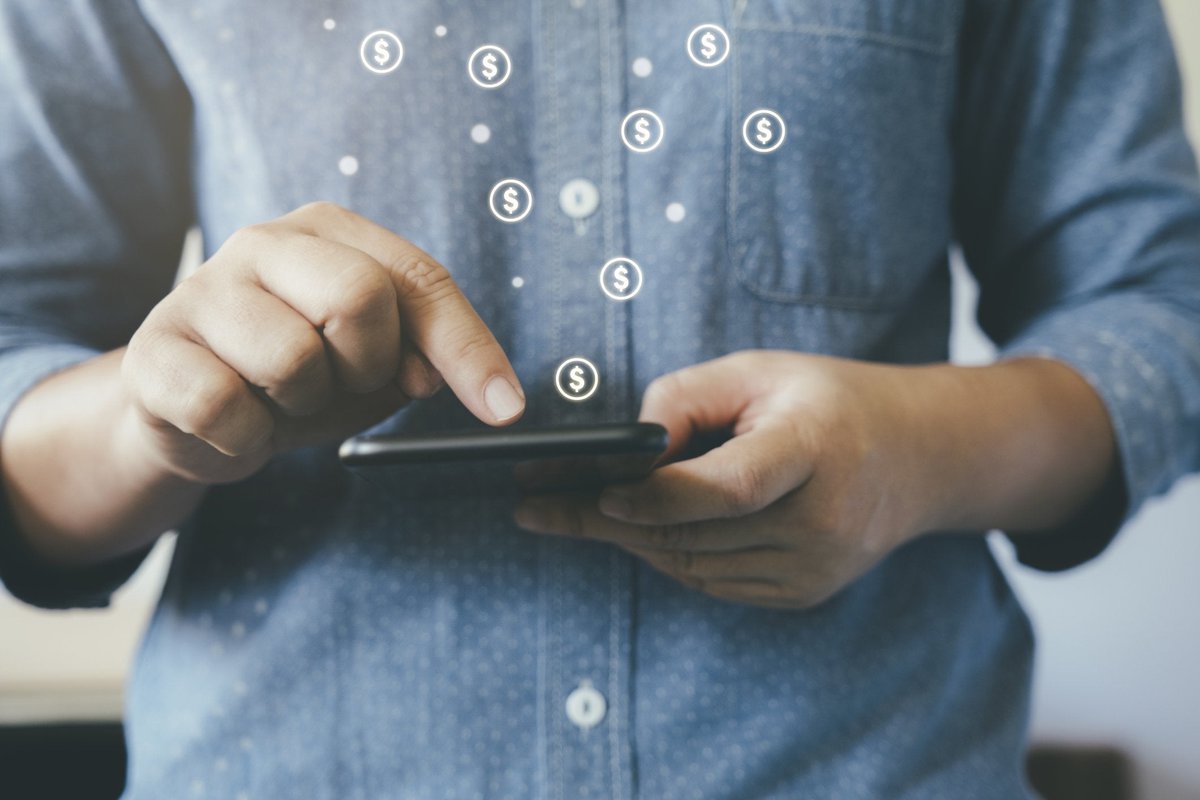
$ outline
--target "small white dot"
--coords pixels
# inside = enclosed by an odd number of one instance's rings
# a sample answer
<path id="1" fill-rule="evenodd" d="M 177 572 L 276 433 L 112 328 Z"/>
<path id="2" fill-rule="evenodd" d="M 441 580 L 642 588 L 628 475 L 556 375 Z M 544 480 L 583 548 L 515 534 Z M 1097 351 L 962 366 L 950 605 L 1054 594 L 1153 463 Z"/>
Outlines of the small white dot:
<path id="1" fill-rule="evenodd" d="M 231 627 L 231 634 L 234 638 L 239 639 L 244 638 L 246 631 L 245 625 L 240 622 L 235 622 Z"/>
<path id="2" fill-rule="evenodd" d="M 338 163 L 338 167 L 341 173 L 346 176 L 351 176 L 356 174 L 359 168 L 359 164 L 357 158 L 348 155 L 342 157 Z"/>
<path id="3" fill-rule="evenodd" d="M 437 25 L 434 30 L 435 35 L 440 38 L 446 36 L 448 31 L 445 25 Z"/>
<path id="4" fill-rule="evenodd" d="M 228 28 L 222 28 L 218 34 L 219 39 L 223 42 L 227 42 L 231 41 L 234 37 L 234 33 L 232 29 Z"/>
<path id="5" fill-rule="evenodd" d="M 242 681 L 239 680 L 234 683 L 233 688 L 234 693 L 239 696 L 245 696 L 248 692 L 248 686 Z"/>
<path id="6" fill-rule="evenodd" d="M 324 20 L 323 26 L 325 30 L 330 31 L 334 30 L 336 27 L 336 22 L 333 18 L 329 18 Z"/>
<path id="7" fill-rule="evenodd" d="M 261 616 L 267 613 L 269 606 L 268 602 L 260 598 L 255 604 L 254 609 L 257 614 Z"/>
<path id="8" fill-rule="evenodd" d="M 225 772 L 228 768 L 228 761 L 223 757 L 217 759 L 215 763 L 215 769 L 219 772 Z"/>
<path id="9" fill-rule="evenodd" d="M 517 276 L 512 279 L 512 286 L 515 288 L 522 288 L 525 282 L 523 277 Z"/>
<path id="10" fill-rule="evenodd" d="M 478 144 L 482 144 L 486 143 L 490 140 L 491 134 L 490 128 L 486 124 L 480 123 L 472 127 L 470 134 L 473 141 Z"/>
<path id="11" fill-rule="evenodd" d="M 653 72 L 653 65 L 649 58 L 643 57 L 637 57 L 632 63 L 632 71 L 635 76 L 643 78 L 647 77 Z"/>
<path id="12" fill-rule="evenodd" d="M 686 210 L 683 204 L 675 202 L 668 205 L 666 209 L 666 217 L 670 222 L 675 223 L 681 222 L 686 217 Z"/>
<path id="13" fill-rule="evenodd" d="M 248 751 L 253 749 L 254 745 L 253 741 L 248 737 L 244 737 L 240 739 L 239 745 L 243 751 Z"/>

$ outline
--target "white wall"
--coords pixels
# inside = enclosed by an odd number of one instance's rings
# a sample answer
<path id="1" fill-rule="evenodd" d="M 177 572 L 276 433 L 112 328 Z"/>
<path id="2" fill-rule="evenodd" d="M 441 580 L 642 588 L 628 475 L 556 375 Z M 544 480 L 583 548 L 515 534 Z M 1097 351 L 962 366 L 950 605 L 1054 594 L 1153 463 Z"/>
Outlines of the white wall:
<path id="1" fill-rule="evenodd" d="M 1118 744 L 1135 755 L 1142 800 L 1193 800 L 1200 797 L 1200 481 L 1199 477 L 1182 484 L 1170 496 L 1151 505 L 1102 557 L 1063 576 L 1045 576 L 1014 566 L 1003 545 L 998 546 L 1016 588 L 1030 612 L 1039 636 L 1034 721 L 1035 737 L 1045 740 Z M 160 584 L 167 553 L 164 547 L 117 597 L 112 612 L 47 613 L 20 606 L 0 592 L 0 723 L 32 719 L 111 718 L 119 714 L 121 685 L 133 649 Z M 1166 0 L 1189 81 L 1190 120 L 1196 140 L 1200 142 L 1200 0 Z M 954 352 L 961 360 L 978 361 L 991 351 L 973 329 L 969 308 L 974 287 L 960 281 Z"/>

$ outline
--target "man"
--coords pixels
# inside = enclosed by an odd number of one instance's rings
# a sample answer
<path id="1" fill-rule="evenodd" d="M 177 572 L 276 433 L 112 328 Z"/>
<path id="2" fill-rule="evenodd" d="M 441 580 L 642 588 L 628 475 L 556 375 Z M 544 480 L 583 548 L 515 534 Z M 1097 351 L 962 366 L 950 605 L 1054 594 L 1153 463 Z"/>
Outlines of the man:
<path id="1" fill-rule="evenodd" d="M 1200 463 L 1200 187 L 1179 116 L 1179 83 L 1160 10 L 1153 3 L 984 0 L 818 0 L 624 3 L 613 0 L 388 4 L 78 3 L 49 15 L 39 3 L 1 3 L 0 406 L 8 413 L 0 444 L 7 504 L 0 569 L 11 591 L 46 606 L 100 605 L 163 530 L 181 527 L 174 565 L 129 687 L 130 797 L 1028 797 L 1021 773 L 1032 644 L 1027 621 L 991 558 L 981 531 L 1005 529 L 1026 564 L 1061 570 L 1097 554 L 1142 502 Z M 728 443 L 601 494 L 504 500 L 426 479 L 355 481 L 337 465 L 335 443 L 364 428 L 417 432 L 480 421 L 493 426 L 630 419 L 639 414 L 669 428 L 674 459 L 700 434 L 730 429 Z M 1004 357 L 986 368 L 947 365 L 948 256 L 958 244 L 981 285 L 980 319 Z M 600 388 L 587 402 L 569 403 L 554 389 L 555 366 L 578 355 L 599 366 Z M 596 286 L 596 269 L 614 256 L 636 259 L 646 279 L 636 299 L 612 300 Z M 185 230 L 195 221 L 203 229 L 207 263 L 172 291 L 172 272 Z M 491 188 L 515 177 L 537 198 L 519 222 L 488 209 Z M 642 108 L 658 115 L 659 146 L 620 136 L 622 119 Z M 509 56 L 503 84 L 466 68 L 472 54 L 489 43 Z"/>

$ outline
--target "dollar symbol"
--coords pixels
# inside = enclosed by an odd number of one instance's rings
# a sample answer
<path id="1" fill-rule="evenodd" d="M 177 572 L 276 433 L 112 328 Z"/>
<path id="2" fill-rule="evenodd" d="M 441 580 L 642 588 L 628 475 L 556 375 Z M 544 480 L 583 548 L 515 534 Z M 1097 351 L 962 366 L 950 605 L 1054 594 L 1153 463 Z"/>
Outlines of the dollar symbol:
<path id="1" fill-rule="evenodd" d="M 388 62 L 391 57 L 387 41 L 381 38 L 376 41 L 374 48 L 374 59 L 378 65 L 382 66 Z"/>
<path id="2" fill-rule="evenodd" d="M 701 38 L 701 51 L 703 56 L 706 60 L 710 60 L 717 54 L 717 49 L 715 40 L 716 38 L 712 31 L 708 31 L 703 34 Z"/>
<path id="3" fill-rule="evenodd" d="M 772 126 L 770 120 L 766 117 L 761 117 L 756 124 L 756 128 L 757 132 L 756 137 L 760 144 L 765 145 L 773 138 Z"/>
<path id="4" fill-rule="evenodd" d="M 624 294 L 630 285 L 630 281 L 628 275 L 628 269 L 624 266 L 619 266 L 615 271 L 614 284 L 616 291 L 620 294 Z"/>
<path id="5" fill-rule="evenodd" d="M 487 53 L 482 60 L 482 67 L 481 71 L 485 80 L 492 81 L 497 75 L 499 71 L 496 61 L 496 56 L 492 53 Z"/>
<path id="6" fill-rule="evenodd" d="M 570 391 L 575 394 L 579 394 L 585 386 L 586 382 L 583 376 L 583 368 L 577 364 L 569 371 Z"/>
<path id="7" fill-rule="evenodd" d="M 639 144 L 645 146 L 651 137 L 648 119 L 644 117 L 639 117 L 635 124 L 635 138 Z"/>
<path id="8" fill-rule="evenodd" d="M 511 186 L 503 192 L 503 201 L 504 211 L 510 215 L 514 214 L 520 206 L 517 189 Z"/>

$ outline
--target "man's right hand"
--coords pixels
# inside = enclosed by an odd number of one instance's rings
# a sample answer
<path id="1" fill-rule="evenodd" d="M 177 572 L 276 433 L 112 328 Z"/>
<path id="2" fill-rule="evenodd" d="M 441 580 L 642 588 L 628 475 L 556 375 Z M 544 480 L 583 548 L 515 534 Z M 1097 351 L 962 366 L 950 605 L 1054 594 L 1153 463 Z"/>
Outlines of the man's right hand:
<path id="1" fill-rule="evenodd" d="M 341 439 L 382 420 L 413 399 L 429 397 L 445 383 L 477 418 L 491 425 L 511 424 L 524 412 L 524 394 L 502 348 L 444 267 L 412 244 L 364 218 L 330 203 L 313 203 L 269 223 L 244 227 L 152 310 L 125 350 L 121 370 L 133 428 L 157 461 L 174 474 L 199 483 L 229 482 L 255 473 L 278 451 Z"/>

